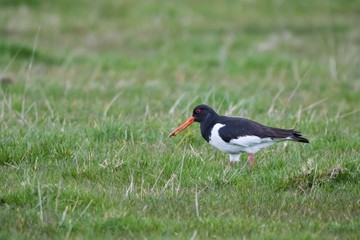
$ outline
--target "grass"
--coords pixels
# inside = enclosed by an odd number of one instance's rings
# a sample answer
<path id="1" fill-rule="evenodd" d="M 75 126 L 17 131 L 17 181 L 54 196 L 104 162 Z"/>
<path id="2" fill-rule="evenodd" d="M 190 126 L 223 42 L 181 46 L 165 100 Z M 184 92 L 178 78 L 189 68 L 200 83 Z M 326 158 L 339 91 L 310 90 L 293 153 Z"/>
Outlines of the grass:
<path id="1" fill-rule="evenodd" d="M 359 120 L 360 62 L 359 55 L 360 32 L 358 27 L 360 2 L 327 0 L 315 1 L 206 1 L 103 1 L 94 3 L 86 2 L 55 1 L 51 4 L 41 1 L 18 1 L 3 1 L 0 5 L 1 38 L 0 45 L 0 239 L 137 239 L 141 238 L 204 239 L 358 239 L 360 224 Z M 195 124 L 177 137 L 168 139 L 168 132 L 190 116 L 193 106 L 205 102 L 221 114 L 246 117 L 268 125 L 287 128 L 297 127 L 312 143 L 302 145 L 294 143 L 277 145 L 255 154 L 255 169 L 250 171 L 244 155 L 241 164 L 228 168 L 228 156 L 212 148 L 201 137 Z"/>

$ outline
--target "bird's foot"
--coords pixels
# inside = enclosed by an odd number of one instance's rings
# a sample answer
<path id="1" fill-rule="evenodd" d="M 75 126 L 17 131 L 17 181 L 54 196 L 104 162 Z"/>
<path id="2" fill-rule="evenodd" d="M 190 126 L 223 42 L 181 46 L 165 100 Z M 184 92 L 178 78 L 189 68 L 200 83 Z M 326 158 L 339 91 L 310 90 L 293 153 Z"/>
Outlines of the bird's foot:
<path id="1" fill-rule="evenodd" d="M 233 166 L 234 162 L 235 161 L 230 161 L 229 165 L 230 167 Z"/>

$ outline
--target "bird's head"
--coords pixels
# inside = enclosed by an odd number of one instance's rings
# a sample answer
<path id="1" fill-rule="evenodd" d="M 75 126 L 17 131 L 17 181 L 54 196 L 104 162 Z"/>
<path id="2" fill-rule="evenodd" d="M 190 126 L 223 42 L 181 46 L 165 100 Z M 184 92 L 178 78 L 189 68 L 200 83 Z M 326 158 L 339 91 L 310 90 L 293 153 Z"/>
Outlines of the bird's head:
<path id="1" fill-rule="evenodd" d="M 193 113 L 191 117 L 186 121 L 178 127 L 172 131 L 169 135 L 169 137 L 175 136 L 182 131 L 192 124 L 194 121 L 197 122 L 202 122 L 209 118 L 210 116 L 217 115 L 215 111 L 207 105 L 202 104 L 197 106 L 193 109 Z"/>
<path id="2" fill-rule="evenodd" d="M 194 121 L 197 122 L 202 122 L 209 118 L 208 117 L 213 115 L 217 113 L 213 110 L 213 109 L 206 105 L 203 104 L 201 105 L 196 106 L 193 110 L 192 118 L 194 118 Z"/>

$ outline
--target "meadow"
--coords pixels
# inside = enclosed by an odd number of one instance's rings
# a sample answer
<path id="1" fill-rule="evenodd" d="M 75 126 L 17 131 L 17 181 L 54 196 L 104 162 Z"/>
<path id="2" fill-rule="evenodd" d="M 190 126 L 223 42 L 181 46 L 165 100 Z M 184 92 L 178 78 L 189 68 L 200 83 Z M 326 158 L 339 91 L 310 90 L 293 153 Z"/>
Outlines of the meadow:
<path id="1" fill-rule="evenodd" d="M 360 143 L 360 1 L 319 0 L 315 1 L 256 0 L 252 1 L 189 1 L 127 0 L 81 1 L 1 0 L 0 8 L 0 239 L 360 239 L 360 172 L 359 165 Z M 193 107 L 204 102 L 223 115 L 246 117 L 270 126 L 298 129 L 310 140 L 310 144 L 282 143 L 258 152 L 255 156 L 255 168 L 250 171 L 245 154 L 240 163 L 230 167 L 227 155 L 213 148 L 201 138 L 198 124 L 194 124 L 176 137 L 168 139 L 168 134 L 191 115 Z"/>

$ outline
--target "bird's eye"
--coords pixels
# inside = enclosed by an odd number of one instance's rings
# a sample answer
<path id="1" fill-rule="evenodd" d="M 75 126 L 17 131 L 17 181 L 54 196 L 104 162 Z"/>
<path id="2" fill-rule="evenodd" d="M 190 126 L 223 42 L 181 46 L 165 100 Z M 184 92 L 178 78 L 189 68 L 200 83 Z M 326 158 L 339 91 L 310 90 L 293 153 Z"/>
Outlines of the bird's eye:
<path id="1" fill-rule="evenodd" d="M 200 109 L 196 109 L 195 111 L 198 115 L 201 111 Z"/>

